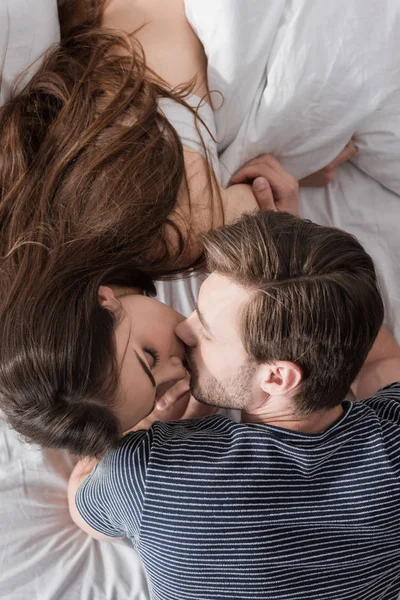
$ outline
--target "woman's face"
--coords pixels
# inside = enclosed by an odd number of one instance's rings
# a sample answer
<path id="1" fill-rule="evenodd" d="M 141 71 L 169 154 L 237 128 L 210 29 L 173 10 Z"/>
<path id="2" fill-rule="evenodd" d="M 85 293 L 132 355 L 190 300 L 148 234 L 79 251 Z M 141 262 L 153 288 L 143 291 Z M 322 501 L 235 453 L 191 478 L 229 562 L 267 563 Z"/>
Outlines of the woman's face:
<path id="1" fill-rule="evenodd" d="M 185 347 L 175 334 L 175 327 L 185 318 L 165 304 L 140 294 L 137 290 L 126 290 L 121 288 L 101 286 L 99 290 L 100 304 L 116 313 L 118 323 L 115 330 L 117 356 L 120 369 L 120 388 L 122 392 L 122 399 L 115 408 L 122 427 L 123 431 L 130 429 L 152 412 L 158 399 L 174 384 L 185 377 L 186 370 L 182 362 L 184 357 Z"/>

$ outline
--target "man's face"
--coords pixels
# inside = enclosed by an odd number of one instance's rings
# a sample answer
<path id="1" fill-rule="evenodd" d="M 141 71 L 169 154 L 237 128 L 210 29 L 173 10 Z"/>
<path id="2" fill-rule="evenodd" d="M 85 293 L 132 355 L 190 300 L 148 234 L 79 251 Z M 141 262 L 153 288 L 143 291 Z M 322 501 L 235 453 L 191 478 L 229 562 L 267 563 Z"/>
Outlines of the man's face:
<path id="1" fill-rule="evenodd" d="M 221 407 L 241 409 L 249 408 L 252 403 L 254 388 L 254 377 L 258 367 L 248 359 L 240 337 L 240 311 L 244 303 L 248 301 L 250 292 L 222 276 L 213 272 L 203 284 L 200 291 L 196 310 L 184 321 L 177 326 L 176 332 L 189 349 L 187 359 L 191 376 L 191 390 L 194 397 L 201 402 Z"/>

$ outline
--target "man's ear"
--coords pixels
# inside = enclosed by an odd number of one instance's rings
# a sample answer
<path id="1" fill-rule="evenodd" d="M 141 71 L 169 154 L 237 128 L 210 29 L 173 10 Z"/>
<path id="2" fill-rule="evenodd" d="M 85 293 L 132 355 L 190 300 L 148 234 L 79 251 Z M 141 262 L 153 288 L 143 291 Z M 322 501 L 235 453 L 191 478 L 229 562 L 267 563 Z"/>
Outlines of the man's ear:
<path id="1" fill-rule="evenodd" d="M 119 305 L 116 297 L 113 291 L 110 287 L 101 285 L 99 286 L 98 295 L 99 302 L 101 306 L 108 309 L 113 311 L 117 309 Z"/>
<path id="2" fill-rule="evenodd" d="M 268 363 L 260 366 L 261 383 L 261 389 L 270 396 L 274 396 L 285 395 L 295 390 L 301 383 L 303 376 L 301 368 L 298 364 L 288 361 L 278 361 L 274 363 Z"/>

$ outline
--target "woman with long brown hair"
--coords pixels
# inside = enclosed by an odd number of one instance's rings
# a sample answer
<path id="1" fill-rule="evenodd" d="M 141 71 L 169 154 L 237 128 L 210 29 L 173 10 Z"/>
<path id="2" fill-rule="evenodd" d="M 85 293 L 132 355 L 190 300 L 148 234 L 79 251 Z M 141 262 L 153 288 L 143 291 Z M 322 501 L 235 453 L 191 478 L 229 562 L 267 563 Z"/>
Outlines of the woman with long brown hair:
<path id="1" fill-rule="evenodd" d="M 53 249 L 85 237 L 86 242 L 108 236 L 110 244 L 120 252 L 122 247 L 128 259 L 156 277 L 180 271 L 194 264 L 199 257 L 196 234 L 235 218 L 243 212 L 258 207 L 249 186 L 237 185 L 225 191 L 218 185 L 206 155 L 212 143 L 208 129 L 212 126 L 205 70 L 205 57 L 200 44 L 185 18 L 183 1 L 158 2 L 83 0 L 66 3 L 62 15 L 62 39 L 58 48 L 51 52 L 28 85 L 2 108 L 0 122 L 2 156 L 0 160 L 2 251 L 8 254 L 22 241 L 40 243 Z M 187 135 L 197 139 L 198 152 L 181 143 L 190 124 Z"/>
<path id="2" fill-rule="evenodd" d="M 117 298 L 154 292 L 153 279 L 174 276 L 202 263 L 197 234 L 230 221 L 258 207 L 251 186 L 239 183 L 224 191 L 219 185 L 211 164 L 215 165 L 211 119 L 203 48 L 186 20 L 183 0 L 110 0 L 65 1 L 61 15 L 62 43 L 49 54 L 29 83 L 0 109 L 0 291 L 0 404 L 14 427 L 30 440 L 54 447 L 65 447 L 77 453 L 99 453 L 116 444 L 120 433 L 112 408 L 119 399 L 119 366 L 116 361 L 114 330 L 124 320 L 123 301 L 118 311 L 99 301 L 99 289 L 118 289 Z M 135 338 L 135 351 L 140 364 L 154 369 L 156 398 L 168 383 L 182 378 L 182 354 L 168 344 L 160 362 L 145 337 Z M 282 199 L 296 202 L 296 182 L 271 159 L 265 163 L 272 187 L 286 190 Z M 93 443 L 82 447 L 82 432 L 90 429 Z M 138 312 L 148 331 L 152 326 L 146 311 Z M 256 176 L 255 164 L 244 175 Z M 166 318 L 162 311 L 154 320 Z"/>

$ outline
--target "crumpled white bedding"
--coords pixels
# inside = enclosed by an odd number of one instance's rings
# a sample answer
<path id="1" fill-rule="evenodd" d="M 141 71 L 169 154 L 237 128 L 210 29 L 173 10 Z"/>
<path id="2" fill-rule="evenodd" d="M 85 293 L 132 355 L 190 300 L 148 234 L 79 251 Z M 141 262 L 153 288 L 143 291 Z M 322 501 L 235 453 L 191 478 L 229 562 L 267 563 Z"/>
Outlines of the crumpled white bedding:
<path id="1" fill-rule="evenodd" d="M 210 87 L 223 91 L 225 98 L 216 115 L 225 182 L 241 162 L 263 152 L 274 152 L 296 176 L 304 176 L 326 165 L 342 148 L 354 133 L 361 153 L 354 163 L 342 166 L 335 181 L 328 188 L 302 189 L 300 195 L 301 214 L 318 222 L 340 226 L 356 234 L 373 255 L 381 275 L 388 321 L 400 341 L 400 197 L 399 140 L 400 38 L 395 38 L 399 28 L 400 4 L 392 0 L 361 0 L 326 2 L 310 0 L 186 0 L 188 16 L 204 45 L 209 59 Z M 0 598 L 12 600 L 145 600 L 149 597 L 144 574 L 139 561 L 129 543 L 106 544 L 89 539 L 74 526 L 69 517 L 66 498 L 67 479 L 72 467 L 72 460 L 66 453 L 42 450 L 22 443 L 0 418 Z M 59 39 L 54 0 L 1 0 L 0 5 L 0 53 L 9 41 L 5 64 L 6 84 L 54 41 Z M 193 279 L 160 286 L 161 297 L 187 314 L 193 306 L 199 282 Z"/>
<path id="2" fill-rule="evenodd" d="M 67 503 L 67 482 L 74 464 L 67 452 L 47 450 L 21 442 L 0 416 L 0 598 L 7 600 L 148 600 L 148 593 L 145 575 L 139 559 L 129 541 L 120 541 L 110 544 L 93 540 L 77 528 L 70 518 Z"/>
<path id="3" fill-rule="evenodd" d="M 275 154 L 286 168 L 299 179 L 328 165 L 352 137 L 361 151 L 353 161 L 327 190 L 302 189 L 301 214 L 318 222 L 339 226 L 358 236 L 374 258 L 381 277 L 386 313 L 386 320 L 400 341 L 400 35 L 400 3 L 389 0 L 339 0 L 330 3 L 317 0 L 217 0 L 186 0 L 187 17 L 204 46 L 208 61 L 208 78 L 213 97 L 220 156 L 222 183 L 227 184 L 232 174 L 246 161 L 268 151 Z"/>
<path id="4" fill-rule="evenodd" d="M 46 51 L 51 45 L 59 40 L 59 26 L 56 0 L 1 0 L 0 5 L 0 72 L 2 76 L 0 95 L 0 103 L 4 102 L 10 92 L 13 81 Z M 28 70 L 27 75 L 34 71 L 34 67 Z"/>
<path id="5" fill-rule="evenodd" d="M 270 152 L 275 154 L 289 171 L 298 178 L 306 176 L 328 164 L 354 135 L 361 151 L 355 162 L 359 168 L 394 192 L 400 195 L 400 109 L 400 3 L 391 0 L 337 0 L 330 2 L 315 0 L 206 0 L 186 0 L 187 16 L 207 53 L 209 88 L 222 93 L 214 95 L 213 100 L 220 109 L 216 111 L 217 137 L 222 152 L 220 159 L 225 168 L 224 183 L 241 164 L 261 153 Z"/>

